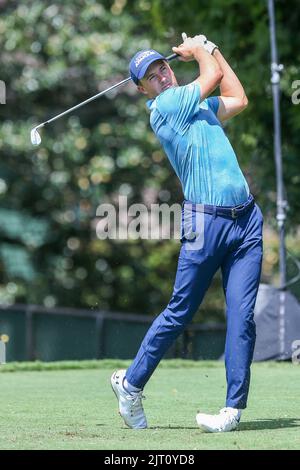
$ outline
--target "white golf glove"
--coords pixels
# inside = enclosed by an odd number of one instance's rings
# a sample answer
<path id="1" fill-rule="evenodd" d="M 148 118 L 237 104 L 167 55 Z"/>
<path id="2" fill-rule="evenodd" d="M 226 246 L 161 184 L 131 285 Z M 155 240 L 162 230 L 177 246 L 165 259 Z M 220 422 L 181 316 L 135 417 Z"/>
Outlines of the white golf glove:
<path id="1" fill-rule="evenodd" d="M 207 40 L 206 36 L 202 35 L 197 35 L 192 38 L 193 42 L 200 45 L 205 48 L 205 43 L 206 45 Z"/>
<path id="2" fill-rule="evenodd" d="M 212 42 L 208 40 L 207 39 L 204 35 L 197 35 L 192 38 L 188 37 L 187 38 L 187 34 L 183 32 L 182 37 L 184 44 L 189 45 L 193 45 L 197 44 L 202 46 L 205 50 L 211 54 L 213 54 L 214 50 L 219 47 L 218 46 Z"/>
<path id="3" fill-rule="evenodd" d="M 204 47 L 205 50 L 211 54 L 216 50 L 214 49 L 219 49 L 217 45 L 212 42 L 208 40 L 206 40 L 206 42 L 203 47 Z"/>
<path id="4" fill-rule="evenodd" d="M 183 32 L 182 35 L 182 39 L 184 44 L 193 46 L 194 45 L 201 45 L 203 48 L 206 41 L 206 37 L 203 35 L 199 35 L 192 37 L 193 38 L 187 36 L 187 34 Z"/>

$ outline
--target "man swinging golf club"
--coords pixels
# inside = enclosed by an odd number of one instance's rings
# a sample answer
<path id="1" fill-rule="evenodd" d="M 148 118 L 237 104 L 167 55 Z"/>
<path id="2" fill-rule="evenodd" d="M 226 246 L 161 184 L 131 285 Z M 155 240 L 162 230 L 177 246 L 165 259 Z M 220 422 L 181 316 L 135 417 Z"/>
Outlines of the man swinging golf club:
<path id="1" fill-rule="evenodd" d="M 227 392 L 225 407 L 216 415 L 200 413 L 196 414 L 196 422 L 206 432 L 224 432 L 236 429 L 241 416 L 241 410 L 246 408 L 250 381 L 250 369 L 255 341 L 255 327 L 253 313 L 260 278 L 262 258 L 262 231 L 263 217 L 249 190 L 233 149 L 221 126 L 222 122 L 236 115 L 247 107 L 247 99 L 242 85 L 216 45 L 199 35 L 188 39 L 183 32 L 183 43 L 173 49 L 182 61 L 197 61 L 201 73 L 195 81 L 185 86 L 178 86 L 175 75 L 163 56 L 154 50 L 140 51 L 131 59 L 130 66 L 131 79 L 136 83 L 138 90 L 149 98 L 148 105 L 151 112 L 150 123 L 182 184 L 184 196 L 183 219 L 189 214 L 195 237 L 202 231 L 197 223 L 199 211 L 203 216 L 203 244 L 192 249 L 192 240 L 183 234 L 174 288 L 169 304 L 154 321 L 146 335 L 135 358 L 128 369 L 116 371 L 111 378 L 111 384 L 118 400 L 120 413 L 128 427 L 135 429 L 146 428 L 147 422 L 142 404 L 142 390 L 167 350 L 192 319 L 202 300 L 216 271 L 221 267 L 226 304 L 227 326 L 225 353 Z M 208 97 L 218 85 L 220 89 L 220 97 Z"/>

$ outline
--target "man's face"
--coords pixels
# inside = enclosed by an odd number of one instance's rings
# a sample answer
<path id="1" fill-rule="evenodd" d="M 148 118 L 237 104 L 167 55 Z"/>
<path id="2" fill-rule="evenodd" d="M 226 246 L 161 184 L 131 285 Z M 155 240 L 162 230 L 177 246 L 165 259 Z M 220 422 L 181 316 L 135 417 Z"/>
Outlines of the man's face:
<path id="1" fill-rule="evenodd" d="M 140 84 L 138 86 L 138 90 L 142 93 L 147 95 L 150 99 L 154 98 L 167 89 L 173 86 L 178 86 L 176 78 L 172 70 L 166 61 L 160 60 L 155 61 L 149 66 L 143 79 L 140 80 Z"/>

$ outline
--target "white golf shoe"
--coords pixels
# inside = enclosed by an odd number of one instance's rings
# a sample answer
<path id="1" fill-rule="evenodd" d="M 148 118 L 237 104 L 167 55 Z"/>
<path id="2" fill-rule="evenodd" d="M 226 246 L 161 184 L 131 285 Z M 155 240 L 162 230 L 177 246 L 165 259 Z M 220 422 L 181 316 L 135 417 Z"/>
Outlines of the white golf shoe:
<path id="1" fill-rule="evenodd" d="M 125 379 L 126 370 L 118 370 L 113 373 L 111 377 L 111 385 L 116 396 L 118 400 L 119 406 L 119 412 L 125 423 L 129 427 L 135 429 L 140 429 L 147 428 L 147 422 L 145 414 L 143 409 L 142 402 L 143 396 L 142 391 L 129 393 L 128 391 L 124 389 L 123 383 L 124 377 Z"/>
<path id="2" fill-rule="evenodd" d="M 241 410 L 229 407 L 224 407 L 226 408 L 221 409 L 218 415 L 214 415 L 199 413 L 196 416 L 196 420 L 198 425 L 203 431 L 208 432 L 226 432 L 234 430 L 237 428 L 241 415 Z"/>

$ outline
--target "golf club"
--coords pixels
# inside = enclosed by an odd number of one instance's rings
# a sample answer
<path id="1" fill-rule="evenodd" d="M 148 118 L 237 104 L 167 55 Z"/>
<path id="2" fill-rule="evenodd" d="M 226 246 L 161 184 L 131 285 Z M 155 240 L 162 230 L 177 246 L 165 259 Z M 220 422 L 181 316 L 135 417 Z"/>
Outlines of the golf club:
<path id="1" fill-rule="evenodd" d="M 72 107 L 65 111 L 42 123 L 38 125 L 31 130 L 31 143 L 36 146 L 41 143 L 41 139 L 40 134 L 38 130 L 46 125 L 51 123 L 60 118 L 79 108 L 96 99 L 110 91 L 126 83 L 131 80 L 131 76 L 127 78 L 99 93 Z M 165 58 L 168 62 L 178 57 L 178 54 L 173 54 Z"/>

